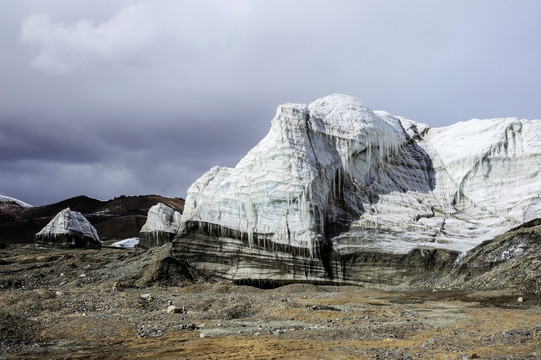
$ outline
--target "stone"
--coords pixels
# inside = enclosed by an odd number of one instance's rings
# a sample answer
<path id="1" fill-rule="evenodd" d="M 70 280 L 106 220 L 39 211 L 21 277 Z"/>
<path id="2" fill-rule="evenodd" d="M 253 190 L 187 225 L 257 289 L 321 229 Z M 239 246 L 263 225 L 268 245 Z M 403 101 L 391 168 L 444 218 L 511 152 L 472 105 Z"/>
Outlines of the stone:
<path id="1" fill-rule="evenodd" d="M 174 305 L 173 305 L 172 301 L 169 300 L 168 303 L 167 313 L 184 313 L 185 311 L 184 306 L 181 308 L 177 307 Z"/>
<path id="2" fill-rule="evenodd" d="M 169 305 L 167 308 L 167 313 L 180 313 L 182 312 L 181 309 L 173 305 Z"/>

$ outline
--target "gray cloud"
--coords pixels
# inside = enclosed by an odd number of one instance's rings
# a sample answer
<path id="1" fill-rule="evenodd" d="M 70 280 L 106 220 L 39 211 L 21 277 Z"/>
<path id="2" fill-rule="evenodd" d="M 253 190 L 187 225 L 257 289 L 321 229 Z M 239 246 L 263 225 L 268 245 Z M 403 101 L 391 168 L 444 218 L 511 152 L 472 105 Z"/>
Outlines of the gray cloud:
<path id="1" fill-rule="evenodd" d="M 137 58 L 141 49 L 153 39 L 155 26 L 154 19 L 148 16 L 143 5 L 137 5 L 124 8 L 109 20 L 100 24 L 90 20 L 80 20 L 73 24 L 56 23 L 51 20 L 50 16 L 42 14 L 29 15 L 22 23 L 21 37 L 22 41 L 38 48 L 37 54 L 31 64 L 37 69 L 56 75 L 64 75 L 79 69 L 85 69 L 100 62 L 119 63 L 126 63 Z"/>
<path id="2" fill-rule="evenodd" d="M 172 1 L 140 1 L 76 2 L 65 0 L 29 0 L 22 2 L 0 0 L 0 47 L 0 81 L 3 91 L 0 102 L 0 192 L 36 205 L 84 193 L 102 199 L 124 194 L 158 193 L 170 196 L 184 196 L 188 186 L 212 165 L 232 166 L 267 133 L 277 105 L 287 102 L 308 102 L 337 91 L 353 95 L 375 110 L 382 109 L 439 127 L 466 119 L 511 116 L 540 119 L 541 77 L 541 49 L 537 44 L 541 34 L 537 19 L 541 6 L 537 1 L 377 1 Z"/>

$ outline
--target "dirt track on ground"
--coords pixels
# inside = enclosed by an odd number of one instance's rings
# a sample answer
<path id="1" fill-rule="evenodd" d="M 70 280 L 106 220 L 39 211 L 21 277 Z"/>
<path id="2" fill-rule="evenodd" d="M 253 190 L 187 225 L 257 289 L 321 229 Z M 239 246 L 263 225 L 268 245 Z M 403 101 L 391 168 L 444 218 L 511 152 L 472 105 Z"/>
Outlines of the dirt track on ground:
<path id="1" fill-rule="evenodd" d="M 0 358 L 12 359 L 27 358 L 85 359 L 116 358 L 229 359 L 451 359 L 477 358 L 490 359 L 535 359 L 541 357 L 541 299 L 537 297 L 498 291 L 471 294 L 440 291 L 403 292 L 350 287 L 320 286 L 297 284 L 267 290 L 224 283 L 201 283 L 191 284 L 162 259 L 167 258 L 167 248 L 143 252 L 107 249 L 85 251 L 41 249 L 11 246 L 0 251 Z M 170 302 L 179 309 L 179 313 L 166 313 Z M 163 277 L 174 276 L 171 286 L 164 286 Z"/>

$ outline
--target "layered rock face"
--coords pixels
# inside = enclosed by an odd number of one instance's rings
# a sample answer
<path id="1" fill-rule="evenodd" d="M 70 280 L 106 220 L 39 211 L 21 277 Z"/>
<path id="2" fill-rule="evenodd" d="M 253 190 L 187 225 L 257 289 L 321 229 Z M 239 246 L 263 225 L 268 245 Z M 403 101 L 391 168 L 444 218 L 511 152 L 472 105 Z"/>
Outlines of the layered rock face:
<path id="1" fill-rule="evenodd" d="M 139 235 L 140 239 L 138 246 L 149 248 L 155 246 L 159 246 L 172 241 L 180 229 L 181 223 L 181 213 L 162 203 L 159 203 L 151 207 L 148 213 L 147 219 L 141 230 Z"/>
<path id="2" fill-rule="evenodd" d="M 66 208 L 57 214 L 41 231 L 37 233 L 35 238 L 37 243 L 52 245 L 60 247 L 95 248 L 101 248 L 101 243 L 96 230 L 84 216 L 80 213 Z"/>
<path id="3" fill-rule="evenodd" d="M 214 167 L 189 188 L 182 220 L 182 231 L 174 243 L 175 253 L 199 269 L 215 276 L 234 280 L 295 281 L 346 283 L 365 283 L 374 280 L 380 283 L 399 283 L 415 268 L 437 270 L 440 257 L 452 259 L 482 242 L 541 215 L 541 176 L 538 171 L 541 164 L 541 121 L 518 120 L 514 118 L 467 121 L 443 128 L 431 129 L 426 125 L 384 112 L 374 112 L 350 96 L 336 94 L 318 100 L 308 105 L 288 104 L 279 107 L 268 135 L 233 168 Z M 420 259 L 413 260 L 409 255 L 416 254 Z"/>

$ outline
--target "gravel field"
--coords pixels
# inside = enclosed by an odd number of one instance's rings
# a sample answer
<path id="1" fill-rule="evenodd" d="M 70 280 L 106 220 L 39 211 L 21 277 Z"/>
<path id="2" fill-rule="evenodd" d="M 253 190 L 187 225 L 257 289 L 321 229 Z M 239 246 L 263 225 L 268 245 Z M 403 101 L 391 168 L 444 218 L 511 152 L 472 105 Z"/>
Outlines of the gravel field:
<path id="1" fill-rule="evenodd" d="M 169 245 L 147 251 L 104 248 L 100 250 L 66 250 L 38 248 L 32 245 L 10 245 L 0 251 L 0 359 L 28 359 L 43 358 L 66 359 L 150 358 L 190 359 L 460 359 L 541 359 L 541 300 L 539 296 L 498 291 L 473 292 L 424 289 L 416 291 L 294 284 L 271 289 L 262 289 L 223 282 L 209 283 L 171 257 Z"/>

